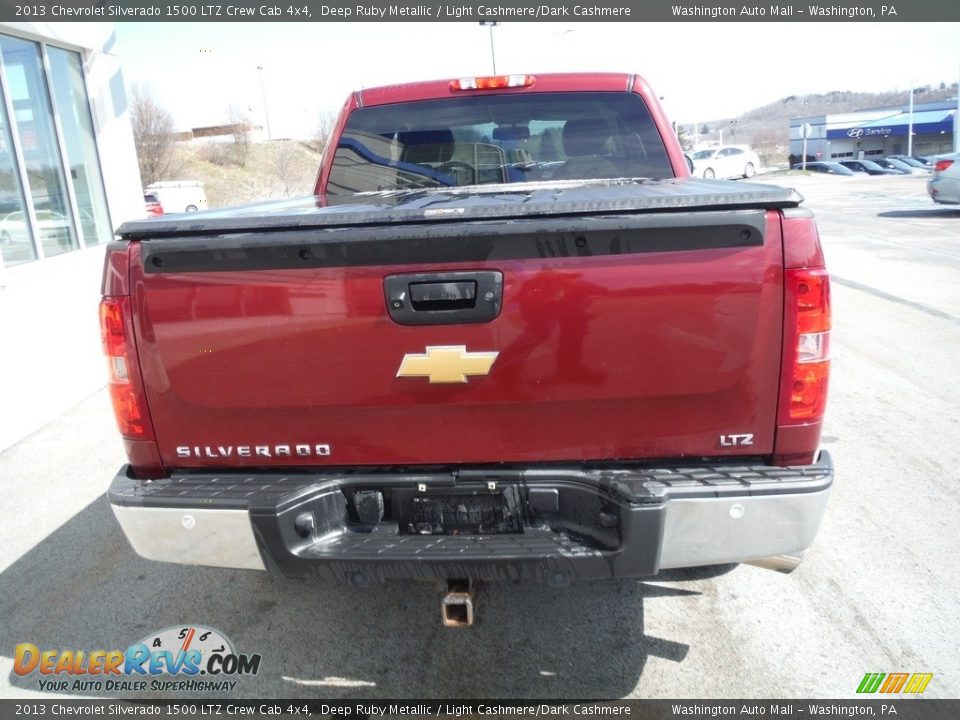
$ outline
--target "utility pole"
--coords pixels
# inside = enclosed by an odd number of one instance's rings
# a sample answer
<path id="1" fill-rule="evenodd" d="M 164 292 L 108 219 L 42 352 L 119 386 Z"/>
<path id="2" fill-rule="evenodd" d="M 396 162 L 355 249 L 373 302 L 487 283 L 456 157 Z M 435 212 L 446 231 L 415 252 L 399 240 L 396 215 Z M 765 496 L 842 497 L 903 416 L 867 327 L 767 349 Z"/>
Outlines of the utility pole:
<path id="1" fill-rule="evenodd" d="M 908 139 L 907 156 L 912 158 L 913 151 L 912 147 L 913 143 L 912 139 L 913 133 L 914 94 L 914 84 L 911 79 L 911 84 L 909 96 L 908 130 Z"/>
<path id="2" fill-rule="evenodd" d="M 957 105 L 957 110 L 954 115 L 953 149 L 955 153 L 960 153 L 960 82 L 958 82 Z"/>
<path id="3" fill-rule="evenodd" d="M 493 28 L 500 25 L 500 22 L 496 21 L 481 21 L 478 23 L 482 26 L 487 26 L 489 29 L 490 45 L 493 74 L 496 75 L 497 71 L 496 69 L 495 50 L 494 43 Z"/>
<path id="4" fill-rule="evenodd" d="M 272 141 L 272 133 L 270 125 L 269 115 L 263 77 L 263 66 L 257 66 L 257 70 L 259 71 L 259 75 L 261 90 L 265 118 L 268 134 L 268 139 Z"/>
<path id="5" fill-rule="evenodd" d="M 812 128 L 809 123 L 804 122 L 801 126 L 802 144 L 802 149 L 801 170 L 806 171 L 808 144 L 808 139 Z"/>

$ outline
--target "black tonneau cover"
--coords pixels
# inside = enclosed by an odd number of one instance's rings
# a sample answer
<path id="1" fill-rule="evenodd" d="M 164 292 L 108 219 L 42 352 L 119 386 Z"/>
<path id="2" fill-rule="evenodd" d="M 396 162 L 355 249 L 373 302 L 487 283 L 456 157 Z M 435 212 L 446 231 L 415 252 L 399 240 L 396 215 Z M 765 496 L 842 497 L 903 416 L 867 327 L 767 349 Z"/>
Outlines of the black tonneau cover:
<path id="1" fill-rule="evenodd" d="M 116 232 L 123 240 L 136 240 L 257 231 L 389 225 L 396 223 L 448 222 L 452 221 L 634 212 L 675 212 L 687 209 L 710 210 L 772 209 L 796 207 L 804 200 L 795 190 L 776 186 L 694 178 L 678 178 L 663 180 L 631 179 L 490 185 L 444 189 L 398 191 L 331 197 L 310 197 L 261 203 L 205 212 L 173 215 L 124 223 Z"/>

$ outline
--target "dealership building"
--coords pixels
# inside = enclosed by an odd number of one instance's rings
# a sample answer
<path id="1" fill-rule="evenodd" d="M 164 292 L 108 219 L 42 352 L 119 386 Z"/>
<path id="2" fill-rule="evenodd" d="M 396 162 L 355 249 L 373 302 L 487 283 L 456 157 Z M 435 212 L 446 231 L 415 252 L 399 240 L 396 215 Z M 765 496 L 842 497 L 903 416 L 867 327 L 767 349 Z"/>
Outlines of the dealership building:
<path id="1" fill-rule="evenodd" d="M 957 136 L 958 105 L 956 100 L 945 102 L 916 103 L 911 114 L 909 106 L 897 106 L 846 113 L 790 119 L 790 154 L 799 157 L 803 152 L 803 129 L 805 125 L 809 127 L 807 138 L 807 155 L 822 160 L 830 159 L 883 157 L 889 155 L 906 154 L 908 149 L 908 137 L 912 126 L 913 139 L 912 152 L 916 155 L 933 155 L 954 152 Z"/>
<path id="2" fill-rule="evenodd" d="M 106 374 L 99 341 L 98 305 L 105 244 L 113 240 L 113 231 L 122 221 L 144 216 L 145 211 L 124 83 L 114 45 L 113 25 L 106 23 L 0 23 L 0 339 L 0 450 L 5 449 L 103 386 Z"/>

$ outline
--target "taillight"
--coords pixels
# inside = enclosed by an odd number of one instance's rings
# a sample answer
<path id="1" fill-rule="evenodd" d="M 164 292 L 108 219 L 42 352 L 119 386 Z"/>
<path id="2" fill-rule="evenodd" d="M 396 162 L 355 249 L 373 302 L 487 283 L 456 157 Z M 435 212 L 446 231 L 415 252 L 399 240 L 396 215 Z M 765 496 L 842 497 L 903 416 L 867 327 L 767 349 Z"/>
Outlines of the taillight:
<path id="1" fill-rule="evenodd" d="M 830 320 L 829 277 L 825 269 L 790 269 L 785 271 L 785 280 L 787 285 L 788 307 L 793 306 L 795 320 L 790 395 L 787 413 L 790 420 L 812 421 L 822 419 L 825 410 L 829 372 Z"/>
<path id="2" fill-rule="evenodd" d="M 104 297 L 100 304 L 100 321 L 102 345 L 108 364 L 108 385 L 115 415 L 121 434 L 128 439 L 151 439 L 153 434 L 146 411 L 131 339 L 132 325 L 130 318 L 129 297 Z"/>
<path id="3" fill-rule="evenodd" d="M 772 458 L 773 465 L 810 465 L 817 456 L 826 403 L 829 369 L 831 314 L 829 280 L 813 214 L 802 208 L 783 211 L 782 236 L 784 270 L 782 359 L 776 429 Z"/>
<path id="4" fill-rule="evenodd" d="M 955 160 L 947 159 L 936 161 L 934 168 L 935 172 L 942 172 L 946 170 L 953 165 L 954 161 Z"/>
<path id="5" fill-rule="evenodd" d="M 450 84 L 451 91 L 470 91 L 528 87 L 532 86 L 535 80 L 533 75 L 506 75 L 504 76 L 472 77 L 453 80 Z"/>

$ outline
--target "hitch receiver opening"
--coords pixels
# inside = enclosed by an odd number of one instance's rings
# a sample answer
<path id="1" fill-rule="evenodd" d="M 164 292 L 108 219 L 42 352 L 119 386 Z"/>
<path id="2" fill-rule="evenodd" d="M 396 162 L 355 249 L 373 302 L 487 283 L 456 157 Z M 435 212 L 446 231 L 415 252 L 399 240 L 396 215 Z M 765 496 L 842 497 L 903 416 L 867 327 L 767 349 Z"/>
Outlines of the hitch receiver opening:
<path id="1" fill-rule="evenodd" d="M 441 615 L 444 627 L 462 628 L 472 626 L 474 621 L 474 611 L 475 591 L 472 583 L 467 580 L 447 580 L 447 589 L 441 597 Z"/>

